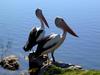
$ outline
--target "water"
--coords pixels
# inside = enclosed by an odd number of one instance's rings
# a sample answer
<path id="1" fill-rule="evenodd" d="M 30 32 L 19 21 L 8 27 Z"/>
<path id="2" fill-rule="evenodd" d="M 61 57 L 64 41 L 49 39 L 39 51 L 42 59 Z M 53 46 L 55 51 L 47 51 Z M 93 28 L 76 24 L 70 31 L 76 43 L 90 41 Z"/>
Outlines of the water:
<path id="1" fill-rule="evenodd" d="M 64 19 L 70 26 L 79 36 L 79 38 L 74 37 L 68 34 L 65 41 L 64 42 L 59 49 L 56 50 L 55 54 L 56 60 L 63 61 L 67 63 L 71 63 L 78 64 L 82 65 L 84 68 L 89 69 L 100 69 L 100 39 L 99 41 L 100 35 L 100 1 L 98 0 L 91 0 L 93 1 L 87 0 L 74 0 L 76 1 L 70 0 L 59 0 L 61 1 L 55 0 L 32 0 L 0 0 L 0 42 L 1 40 L 0 44 L 2 44 L 6 45 L 7 41 L 12 41 L 12 47 L 10 51 L 8 51 L 8 54 L 15 54 L 19 56 L 23 61 L 21 61 L 25 63 L 24 59 L 23 59 L 25 54 L 28 54 L 24 52 L 22 48 L 25 43 L 29 33 L 31 29 L 34 25 L 37 26 L 41 25 L 40 24 L 34 13 L 34 12 L 36 8 L 40 8 L 42 9 L 45 16 L 48 21 L 49 25 L 50 25 L 50 29 L 47 28 L 46 30 L 48 34 L 52 32 L 58 33 L 59 34 L 61 33 L 60 29 L 56 28 L 54 24 L 54 20 L 56 16 L 60 16 L 64 18 Z M 28 67 L 26 66 L 21 66 L 24 68 L 22 69 L 26 69 Z M 21 63 L 23 64 L 21 65 L 27 65 L 27 61 L 26 64 Z"/>

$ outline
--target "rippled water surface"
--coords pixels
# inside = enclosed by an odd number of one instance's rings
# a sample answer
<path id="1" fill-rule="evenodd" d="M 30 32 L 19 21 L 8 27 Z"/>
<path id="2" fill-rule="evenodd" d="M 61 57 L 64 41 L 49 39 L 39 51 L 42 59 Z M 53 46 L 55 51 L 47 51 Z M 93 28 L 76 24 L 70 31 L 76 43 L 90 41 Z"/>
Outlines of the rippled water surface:
<path id="1" fill-rule="evenodd" d="M 100 69 L 100 1 L 98 0 L 74 0 L 76 1 L 70 0 L 29 0 L 0 0 L 0 45 L 2 45 L 6 46 L 7 42 L 10 41 L 11 41 L 11 49 L 6 52 L 8 55 L 12 53 L 12 54 L 16 54 L 20 58 L 22 66 L 21 70 L 27 69 L 28 68 L 28 64 L 27 61 L 24 60 L 24 56 L 29 53 L 25 53 L 22 48 L 25 43 L 27 38 L 30 31 L 33 26 L 37 26 L 37 28 L 40 24 L 34 13 L 35 9 L 37 8 L 41 8 L 43 11 L 43 13 L 48 21 L 50 28 L 50 29 L 46 28 L 46 33 L 49 34 L 52 32 L 59 33 L 57 34 L 63 33 L 59 30 L 61 29 L 56 28 L 55 23 L 54 25 L 54 20 L 56 16 L 60 16 L 63 17 L 70 26 L 79 36 L 79 38 L 73 37 L 72 35 L 68 34 L 65 41 L 64 42 L 59 49 L 56 50 L 55 54 L 56 60 L 63 61 L 67 63 L 71 63 L 78 64 L 82 65 L 84 68 L 91 69 Z M 2 54 L 2 51 L 0 51 L 0 54 Z M 26 63 L 23 63 L 24 62 Z"/>

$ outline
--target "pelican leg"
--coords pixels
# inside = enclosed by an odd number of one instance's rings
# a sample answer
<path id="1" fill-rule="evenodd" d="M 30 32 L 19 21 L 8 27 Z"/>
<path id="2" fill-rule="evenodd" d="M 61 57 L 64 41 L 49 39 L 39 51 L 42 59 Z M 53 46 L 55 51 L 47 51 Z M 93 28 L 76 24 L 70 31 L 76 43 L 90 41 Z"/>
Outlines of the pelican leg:
<path id="1" fill-rule="evenodd" d="M 55 62 L 54 52 L 55 51 L 51 52 L 51 57 L 52 55 L 53 62 Z"/>

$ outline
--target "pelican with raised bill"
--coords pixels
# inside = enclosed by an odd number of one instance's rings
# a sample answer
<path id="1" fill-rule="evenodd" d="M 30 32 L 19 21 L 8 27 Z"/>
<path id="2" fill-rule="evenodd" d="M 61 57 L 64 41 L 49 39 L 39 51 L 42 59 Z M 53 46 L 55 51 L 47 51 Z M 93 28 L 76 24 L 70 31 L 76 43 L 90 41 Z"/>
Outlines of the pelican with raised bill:
<path id="1" fill-rule="evenodd" d="M 76 33 L 69 27 L 67 23 L 65 23 L 65 22 L 62 18 L 56 17 L 55 21 L 55 25 L 59 28 L 63 30 L 63 33 L 61 34 L 52 34 L 46 37 L 40 42 L 38 44 L 37 49 L 35 53 L 36 58 L 37 57 L 41 56 L 45 54 L 51 53 L 52 59 L 53 57 L 53 62 L 55 62 L 55 60 L 54 55 L 53 55 L 55 50 L 63 43 L 66 37 L 67 33 L 69 33 L 74 36 L 77 37 L 78 37 Z"/>
<path id="2" fill-rule="evenodd" d="M 42 10 L 38 8 L 37 8 L 35 12 L 35 13 L 37 17 L 40 21 L 41 23 L 41 27 L 37 28 L 35 27 L 34 26 L 30 32 L 28 39 L 28 40 L 24 46 L 23 49 L 26 51 L 28 51 L 32 49 L 32 47 L 36 45 L 38 41 L 40 41 L 43 37 L 44 39 L 45 33 L 45 25 L 49 28 L 48 24 L 44 16 L 43 15 Z"/>

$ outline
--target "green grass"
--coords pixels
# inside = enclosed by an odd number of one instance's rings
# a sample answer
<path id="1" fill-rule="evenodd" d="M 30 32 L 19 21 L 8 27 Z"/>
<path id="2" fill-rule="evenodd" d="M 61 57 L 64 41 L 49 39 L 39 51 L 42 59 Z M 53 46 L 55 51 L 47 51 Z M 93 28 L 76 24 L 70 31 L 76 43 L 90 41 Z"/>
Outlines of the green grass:
<path id="1" fill-rule="evenodd" d="M 61 75 L 100 75 L 100 71 L 92 70 L 69 70 L 71 71 L 65 70 L 67 71 L 63 74 L 58 74 Z"/>
<path id="2" fill-rule="evenodd" d="M 95 70 L 84 70 L 76 69 L 78 70 L 70 69 L 66 69 L 54 66 L 52 66 L 48 67 L 48 68 L 44 73 L 44 75 L 100 75 L 100 71 L 98 70 L 99 71 Z"/>

